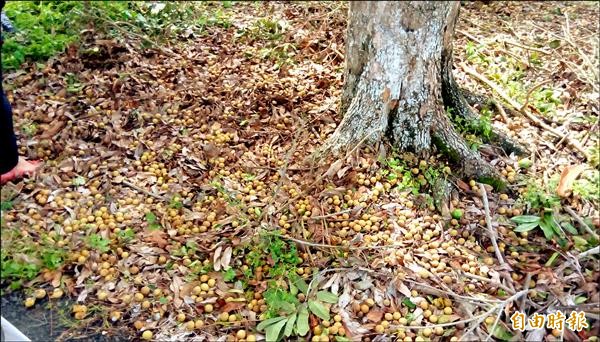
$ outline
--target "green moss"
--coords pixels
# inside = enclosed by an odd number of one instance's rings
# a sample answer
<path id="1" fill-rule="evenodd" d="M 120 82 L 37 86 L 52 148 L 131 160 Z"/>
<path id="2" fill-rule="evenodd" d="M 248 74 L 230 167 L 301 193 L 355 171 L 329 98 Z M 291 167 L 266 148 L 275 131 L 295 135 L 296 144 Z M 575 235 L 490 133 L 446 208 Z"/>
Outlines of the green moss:
<path id="1" fill-rule="evenodd" d="M 480 177 L 476 179 L 478 182 L 490 185 L 497 191 L 505 191 L 507 186 L 505 182 L 499 178 L 489 177 Z"/>

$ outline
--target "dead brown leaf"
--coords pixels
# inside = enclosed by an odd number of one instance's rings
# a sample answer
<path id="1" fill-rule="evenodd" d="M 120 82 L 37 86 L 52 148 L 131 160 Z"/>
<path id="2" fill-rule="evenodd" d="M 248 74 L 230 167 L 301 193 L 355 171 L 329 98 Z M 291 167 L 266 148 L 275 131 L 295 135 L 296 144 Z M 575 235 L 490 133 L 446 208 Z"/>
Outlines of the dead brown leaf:
<path id="1" fill-rule="evenodd" d="M 384 313 L 383 310 L 378 309 L 374 309 L 372 308 L 368 313 L 366 316 L 367 320 L 368 320 L 375 323 L 380 322 L 382 317 Z"/>
<path id="2" fill-rule="evenodd" d="M 168 240 L 165 239 L 166 235 L 165 231 L 159 230 L 147 230 L 144 239 L 144 241 L 153 243 L 157 245 L 158 247 L 163 248 L 169 244 Z"/>
<path id="3" fill-rule="evenodd" d="M 578 165 L 568 166 L 562 171 L 559 183 L 557 189 L 557 194 L 561 197 L 567 197 L 571 194 L 572 188 L 574 182 L 577 178 L 586 168 L 586 164 L 582 164 Z"/>

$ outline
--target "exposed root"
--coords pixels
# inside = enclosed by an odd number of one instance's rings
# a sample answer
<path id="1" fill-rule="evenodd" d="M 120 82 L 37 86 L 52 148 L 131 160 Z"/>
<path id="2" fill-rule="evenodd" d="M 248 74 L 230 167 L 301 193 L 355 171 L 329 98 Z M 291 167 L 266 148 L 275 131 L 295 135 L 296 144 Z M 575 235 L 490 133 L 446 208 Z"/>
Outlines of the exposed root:
<path id="1" fill-rule="evenodd" d="M 466 177 L 478 179 L 480 182 L 489 184 L 497 188 L 503 188 L 504 184 L 500 175 L 489 163 L 482 159 L 478 152 L 471 150 L 467 145 L 462 137 L 454 130 L 447 117 L 440 111 L 437 115 L 438 117 L 434 121 L 433 132 L 434 143 L 441 151 L 449 156 L 453 161 L 461 166 L 460 174 Z"/>
<path id="2" fill-rule="evenodd" d="M 451 72 L 451 65 L 447 63 L 451 60 L 451 56 L 445 65 L 442 75 L 442 95 L 445 107 L 454 109 L 456 115 L 464 119 L 469 124 L 475 126 L 482 118 L 472 109 L 470 101 L 465 98 L 464 94 L 459 88 Z M 486 142 L 496 144 L 509 154 L 514 153 L 518 155 L 523 155 L 528 153 L 527 149 L 500 131 L 493 129 Z M 473 103 L 488 103 L 488 99 L 484 98 L 483 102 L 477 101 Z"/>

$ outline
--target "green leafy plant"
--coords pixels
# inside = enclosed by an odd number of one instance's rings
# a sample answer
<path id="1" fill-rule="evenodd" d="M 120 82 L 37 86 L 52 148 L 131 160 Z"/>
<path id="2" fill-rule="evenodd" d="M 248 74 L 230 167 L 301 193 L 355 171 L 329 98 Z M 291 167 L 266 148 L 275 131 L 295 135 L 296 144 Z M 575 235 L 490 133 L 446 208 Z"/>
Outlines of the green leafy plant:
<path id="1" fill-rule="evenodd" d="M 226 10 L 231 7 L 232 2 L 226 2 L 219 6 L 202 2 L 150 2 L 128 1 L 9 1 L 5 7 L 6 14 L 13 23 L 16 30 L 14 33 L 3 33 L 4 43 L 2 49 L 2 66 L 4 70 L 16 70 L 26 61 L 44 61 L 62 52 L 70 45 L 78 42 L 81 31 L 93 25 L 95 33 L 118 37 L 132 33 L 135 37 L 147 37 L 159 40 L 188 37 L 195 33 L 202 34 L 208 26 L 230 27 L 231 23 Z M 71 93 L 80 93 L 81 87 L 74 78 L 67 78 L 67 91 Z M 148 39 L 141 39 L 141 47 L 151 45 Z M 92 48 L 84 51 L 93 53 L 98 53 Z"/>
<path id="2" fill-rule="evenodd" d="M 148 229 L 151 230 L 158 230 L 162 228 L 156 216 L 153 212 L 147 212 L 145 215 L 146 222 L 148 223 Z"/>
<path id="3" fill-rule="evenodd" d="M 45 236 L 41 236 L 39 245 L 34 245 L 31 236 L 23 236 L 18 229 L 9 229 L 3 226 L 2 237 L 2 247 L 0 250 L 0 278 L 3 285 L 7 283 L 10 289 L 17 289 L 21 287 L 24 282 L 31 280 L 38 276 L 45 269 L 53 270 L 60 268 L 64 263 L 66 259 L 66 252 L 62 249 L 58 248 L 53 245 L 46 245 L 44 241 L 47 241 Z"/>
<path id="4" fill-rule="evenodd" d="M 132 240 L 135 236 L 135 232 L 130 228 L 126 228 L 126 229 L 119 231 L 117 234 L 118 239 L 126 243 Z"/>
<path id="5" fill-rule="evenodd" d="M 524 215 L 516 216 L 511 218 L 512 221 L 518 224 L 517 228 L 513 231 L 518 232 L 525 232 L 530 231 L 538 227 L 540 227 L 543 232 L 545 237 L 549 240 L 555 236 L 565 236 L 560 226 L 555 220 L 554 216 L 551 211 L 549 211 L 540 216 L 532 215 Z M 569 232 L 573 234 L 577 234 L 576 230 Z"/>
<path id="6" fill-rule="evenodd" d="M 528 232 L 537 228 L 541 229 L 546 239 L 550 240 L 557 237 L 557 241 L 562 247 L 566 245 L 565 232 L 572 234 L 574 239 L 577 237 L 579 233 L 571 222 L 570 218 L 560 214 L 560 197 L 554 192 L 558 183 L 558 178 L 553 176 L 545 188 L 534 182 L 529 183 L 524 194 L 520 200 L 526 204 L 528 208 L 529 215 L 521 215 L 512 217 L 511 220 L 518 225 L 514 230 L 516 232 Z M 581 241 L 575 241 L 577 245 L 582 245 Z"/>
<path id="7" fill-rule="evenodd" d="M 236 273 L 234 269 L 232 268 L 230 268 L 225 271 L 222 272 L 224 282 L 230 282 L 236 279 Z"/>
<path id="8" fill-rule="evenodd" d="M 91 248 L 95 249 L 101 252 L 106 252 L 109 250 L 110 240 L 108 239 L 103 238 L 98 234 L 92 234 L 88 237 L 87 241 L 87 245 Z"/>
<path id="9" fill-rule="evenodd" d="M 183 202 L 182 202 L 180 197 L 176 196 L 175 196 L 173 197 L 172 197 L 169 203 L 169 207 L 173 209 L 181 209 L 183 206 Z"/>
<path id="10" fill-rule="evenodd" d="M 60 249 L 49 248 L 42 250 L 41 254 L 41 258 L 44 266 L 49 269 L 52 270 L 59 268 L 64 262 L 66 257 L 66 253 L 64 250 Z"/>
<path id="11" fill-rule="evenodd" d="M 284 337 L 289 337 L 293 335 L 304 336 L 310 331 L 309 321 L 310 313 L 323 320 L 330 320 L 330 310 L 328 304 L 336 304 L 338 301 L 338 296 L 328 291 L 316 291 L 310 288 L 302 278 L 297 276 L 290 276 L 288 288 L 276 287 L 269 288 L 264 294 L 265 302 L 268 308 L 268 314 L 270 318 L 264 320 L 257 325 L 257 330 L 265 332 L 267 341 L 276 341 L 280 340 Z M 300 290 L 307 298 L 306 303 L 300 303 L 296 296 Z"/>
<path id="12" fill-rule="evenodd" d="M 295 272 L 296 267 L 301 261 L 296 246 L 287 242 L 276 235 L 268 234 L 261 234 L 259 243 L 252 246 L 250 250 L 246 255 L 246 264 L 250 266 L 253 269 L 266 264 L 267 255 L 270 257 L 272 264 L 269 270 L 269 276 L 273 278 Z"/>
<path id="13" fill-rule="evenodd" d="M 0 203 L 0 210 L 3 211 L 7 211 L 13 208 L 13 202 L 11 201 L 3 201 L 1 202 Z"/>

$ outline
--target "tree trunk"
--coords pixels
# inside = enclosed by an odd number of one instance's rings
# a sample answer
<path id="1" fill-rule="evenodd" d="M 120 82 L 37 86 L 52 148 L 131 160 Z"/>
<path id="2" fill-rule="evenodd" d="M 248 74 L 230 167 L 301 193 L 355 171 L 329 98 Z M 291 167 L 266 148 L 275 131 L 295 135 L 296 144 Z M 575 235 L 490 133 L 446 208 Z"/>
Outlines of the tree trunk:
<path id="1" fill-rule="evenodd" d="M 488 177 L 497 178 L 497 174 L 491 166 L 483 161 L 477 152 L 470 150 L 460 135 L 455 132 L 445 112 L 443 95 L 456 94 L 460 95 L 451 73 L 452 43 L 460 2 L 439 2 L 369 1 L 365 2 L 351 2 L 346 45 L 346 81 L 343 92 L 341 110 L 345 114 L 339 126 L 325 145 L 325 149 L 337 152 L 363 143 L 374 143 L 385 137 L 389 138 L 398 148 L 415 152 L 426 156 L 434 145 L 462 164 L 462 175 L 469 177 Z M 445 104 L 461 106 L 466 102 L 460 96 L 454 102 Z"/>

